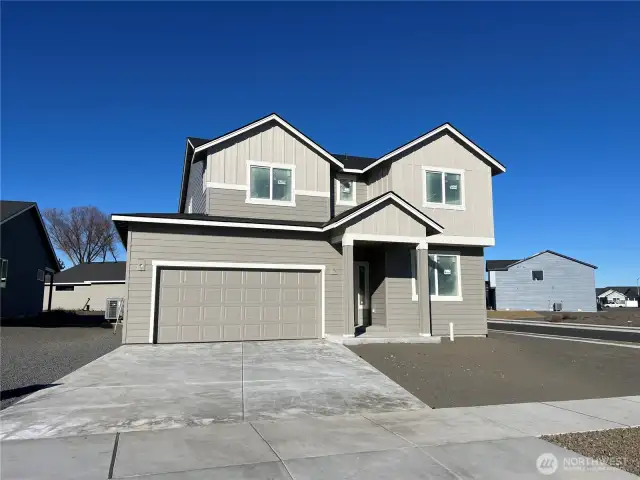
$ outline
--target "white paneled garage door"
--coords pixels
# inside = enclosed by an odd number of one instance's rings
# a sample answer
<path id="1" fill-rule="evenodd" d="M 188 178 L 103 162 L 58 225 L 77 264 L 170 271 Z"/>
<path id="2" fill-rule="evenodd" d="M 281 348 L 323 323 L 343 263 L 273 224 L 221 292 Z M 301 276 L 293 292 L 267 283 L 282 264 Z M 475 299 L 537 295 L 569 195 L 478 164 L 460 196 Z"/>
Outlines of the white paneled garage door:
<path id="1" fill-rule="evenodd" d="M 246 269 L 164 269 L 159 272 L 159 289 L 157 310 L 157 343 L 164 343 L 317 338 L 321 336 L 321 273 L 317 271 L 266 270 Z"/>

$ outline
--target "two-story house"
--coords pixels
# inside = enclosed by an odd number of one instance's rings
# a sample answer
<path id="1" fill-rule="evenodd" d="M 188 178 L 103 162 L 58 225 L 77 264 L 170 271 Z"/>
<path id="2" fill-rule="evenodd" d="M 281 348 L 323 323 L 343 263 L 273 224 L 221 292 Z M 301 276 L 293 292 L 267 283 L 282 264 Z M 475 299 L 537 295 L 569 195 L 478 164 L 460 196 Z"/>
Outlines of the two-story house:
<path id="1" fill-rule="evenodd" d="M 437 336 L 447 333 L 451 321 L 460 335 L 486 335 L 486 323 L 483 249 L 494 245 L 492 177 L 505 171 L 505 167 L 449 124 L 444 124 L 376 159 L 332 154 L 276 114 L 272 114 L 214 139 L 189 138 L 186 143 L 178 213 L 120 214 L 112 216 L 127 251 L 127 294 L 123 338 L 125 343 L 154 343 L 343 337 L 357 334 Z"/>

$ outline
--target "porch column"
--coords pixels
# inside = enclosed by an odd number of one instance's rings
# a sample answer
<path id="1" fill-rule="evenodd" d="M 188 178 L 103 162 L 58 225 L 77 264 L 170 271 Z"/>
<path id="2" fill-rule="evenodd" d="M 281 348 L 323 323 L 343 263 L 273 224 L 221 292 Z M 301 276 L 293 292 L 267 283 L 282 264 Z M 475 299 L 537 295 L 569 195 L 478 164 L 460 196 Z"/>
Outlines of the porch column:
<path id="1" fill-rule="evenodd" d="M 342 242 L 343 268 L 343 310 L 345 321 L 343 334 L 347 335 L 351 334 L 355 331 L 354 294 L 354 274 L 353 251 L 353 240 L 344 235 Z"/>
<path id="2" fill-rule="evenodd" d="M 428 264 L 428 243 L 420 243 L 416 248 L 416 262 L 417 284 L 419 309 L 420 329 L 421 335 L 431 336 L 430 300 L 429 287 Z"/>

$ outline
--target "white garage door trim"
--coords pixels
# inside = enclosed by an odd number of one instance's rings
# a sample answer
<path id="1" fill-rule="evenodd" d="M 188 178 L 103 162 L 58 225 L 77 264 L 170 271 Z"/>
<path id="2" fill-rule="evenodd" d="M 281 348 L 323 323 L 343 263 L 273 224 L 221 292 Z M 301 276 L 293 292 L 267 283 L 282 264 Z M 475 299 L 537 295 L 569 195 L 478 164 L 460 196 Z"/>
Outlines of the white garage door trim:
<path id="1" fill-rule="evenodd" d="M 321 337 L 325 338 L 325 265 L 285 264 L 251 263 L 215 262 L 181 261 L 159 260 L 152 260 L 152 267 L 151 306 L 150 318 L 149 343 L 153 344 L 153 340 L 155 332 L 155 328 L 157 273 L 158 268 L 167 267 L 206 268 L 250 269 L 289 270 L 317 271 L 321 273 Z"/>

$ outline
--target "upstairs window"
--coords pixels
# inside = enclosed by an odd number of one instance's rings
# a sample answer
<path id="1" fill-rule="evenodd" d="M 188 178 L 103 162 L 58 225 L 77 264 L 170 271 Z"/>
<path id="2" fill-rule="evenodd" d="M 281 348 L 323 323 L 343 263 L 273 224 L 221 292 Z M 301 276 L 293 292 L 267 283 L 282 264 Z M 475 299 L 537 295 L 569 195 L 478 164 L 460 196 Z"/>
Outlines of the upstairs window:
<path id="1" fill-rule="evenodd" d="M 337 200 L 336 204 L 343 205 L 356 205 L 356 183 L 353 177 L 343 176 L 337 176 L 337 195 L 336 193 Z"/>
<path id="2" fill-rule="evenodd" d="M 464 209 L 464 171 L 460 170 L 445 169 L 433 167 L 423 167 L 424 175 L 424 206 L 435 208 Z"/>
<path id="3" fill-rule="evenodd" d="M 294 180 L 294 166 L 283 165 L 257 164 L 249 164 L 249 182 L 248 197 L 247 201 L 251 203 L 276 203 L 293 204 L 294 198 L 293 188 Z"/>
<path id="4" fill-rule="evenodd" d="M 0 259 L 0 288 L 4 288 L 6 287 L 8 271 L 8 260 L 6 259 Z"/>
<path id="5" fill-rule="evenodd" d="M 532 272 L 532 280 L 535 281 L 543 281 L 543 271 L 541 270 L 535 270 L 533 271 Z"/>

